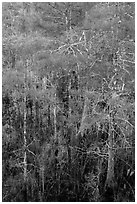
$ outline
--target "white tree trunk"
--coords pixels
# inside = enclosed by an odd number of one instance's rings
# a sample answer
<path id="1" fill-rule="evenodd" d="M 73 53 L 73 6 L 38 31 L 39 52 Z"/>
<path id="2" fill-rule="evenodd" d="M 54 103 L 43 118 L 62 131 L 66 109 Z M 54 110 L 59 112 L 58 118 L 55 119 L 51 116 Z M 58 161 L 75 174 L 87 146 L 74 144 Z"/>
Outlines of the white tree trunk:
<path id="1" fill-rule="evenodd" d="M 105 186 L 105 187 L 109 186 L 107 187 L 113 187 L 114 185 L 114 149 L 113 151 L 114 137 L 113 124 L 113 120 L 111 116 L 110 118 L 109 125 L 108 141 L 108 161 L 107 172 L 107 176 Z"/>
<path id="2" fill-rule="evenodd" d="M 27 154 L 26 150 L 27 146 L 27 140 L 26 135 L 27 137 L 26 133 L 27 135 L 26 120 L 27 115 L 26 104 L 26 84 L 25 80 L 26 82 L 26 77 L 24 73 L 24 162 L 23 160 L 24 168 L 24 182 L 26 182 L 27 176 Z"/>

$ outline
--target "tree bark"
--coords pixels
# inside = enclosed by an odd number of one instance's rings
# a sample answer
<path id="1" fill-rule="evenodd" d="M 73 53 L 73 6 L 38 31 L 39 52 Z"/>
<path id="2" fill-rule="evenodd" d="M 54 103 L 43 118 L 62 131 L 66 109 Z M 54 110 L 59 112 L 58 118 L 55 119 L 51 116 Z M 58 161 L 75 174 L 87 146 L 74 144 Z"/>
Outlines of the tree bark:
<path id="1" fill-rule="evenodd" d="M 110 123 L 108 138 L 108 160 L 107 175 L 106 182 L 106 186 L 113 187 L 114 177 L 114 158 L 113 143 L 113 134 L 114 134 L 112 130 L 112 126 Z"/>
<path id="2" fill-rule="evenodd" d="M 35 109 L 36 113 L 35 120 L 35 127 L 38 131 L 39 129 L 39 104 L 37 100 L 35 103 Z"/>
<path id="3" fill-rule="evenodd" d="M 113 122 L 113 115 L 112 117 L 110 113 L 109 115 L 110 115 L 109 127 L 108 138 L 108 158 L 107 175 L 105 184 L 104 193 L 104 199 L 107 201 L 112 201 L 110 202 L 114 201 L 114 190 L 115 190 L 114 188 L 116 184 L 114 176 L 114 151 L 113 149 L 114 139 Z M 109 114 L 111 109 L 110 107 Z"/>
<path id="4" fill-rule="evenodd" d="M 27 154 L 26 150 L 27 146 L 27 141 L 26 136 L 27 132 L 26 121 L 27 117 L 26 102 L 27 102 L 26 95 L 26 76 L 24 73 L 24 162 L 23 160 L 24 166 L 24 182 L 26 182 L 27 176 Z"/>
<path id="5" fill-rule="evenodd" d="M 86 117 L 88 113 L 87 114 L 89 104 L 89 100 L 87 96 L 85 96 L 84 108 L 83 109 L 82 117 L 80 126 L 79 131 L 78 133 L 81 133 L 82 137 L 84 132 L 83 126 L 84 128 L 84 123 L 85 117 Z M 80 134 L 76 134 L 78 135 Z"/>

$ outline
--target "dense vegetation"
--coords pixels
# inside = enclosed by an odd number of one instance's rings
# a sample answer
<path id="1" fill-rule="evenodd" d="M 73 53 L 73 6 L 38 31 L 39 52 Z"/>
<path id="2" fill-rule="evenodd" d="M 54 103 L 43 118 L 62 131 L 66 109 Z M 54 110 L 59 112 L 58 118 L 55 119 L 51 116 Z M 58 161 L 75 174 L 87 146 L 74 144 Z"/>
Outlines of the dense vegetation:
<path id="1" fill-rule="evenodd" d="M 2 169 L 3 201 L 8 202 L 25 201 L 29 202 L 64 201 L 72 202 L 119 201 L 135 201 L 135 157 L 134 153 L 135 143 L 135 112 L 134 108 L 135 98 L 134 81 L 135 73 L 135 3 L 122 3 L 64 2 L 35 3 L 29 2 L 16 3 L 4 2 L 2 8 L 2 23 L 3 29 L 2 48 L 2 72 L 3 76 L 2 83 L 2 124 L 3 128 L 2 143 L 2 158 L 3 162 Z"/>

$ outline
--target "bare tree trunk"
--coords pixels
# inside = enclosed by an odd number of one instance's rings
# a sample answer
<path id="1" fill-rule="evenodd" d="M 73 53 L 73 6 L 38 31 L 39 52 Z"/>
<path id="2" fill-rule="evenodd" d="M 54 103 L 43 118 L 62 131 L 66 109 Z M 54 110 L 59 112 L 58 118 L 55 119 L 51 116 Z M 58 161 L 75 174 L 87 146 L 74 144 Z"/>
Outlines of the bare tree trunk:
<path id="1" fill-rule="evenodd" d="M 58 139 L 57 136 L 57 124 L 56 111 L 57 107 L 56 106 L 56 102 L 55 100 L 54 111 L 54 139 L 55 143 L 56 143 Z M 56 97 L 55 95 L 55 99 L 56 101 Z"/>
<path id="2" fill-rule="evenodd" d="M 54 163 L 55 167 L 55 180 L 57 176 L 57 164 L 58 160 L 57 162 L 58 150 L 58 142 L 57 127 L 57 121 L 56 114 L 57 114 L 56 110 L 57 112 L 56 108 L 57 110 L 56 103 L 56 92 L 55 95 L 55 103 L 53 112 L 54 116 L 54 152 L 55 150 L 54 154 L 55 158 L 54 157 L 55 161 L 55 165 Z"/>
<path id="3" fill-rule="evenodd" d="M 57 198 L 60 190 L 60 182 L 58 168 L 57 169 L 58 161 L 58 150 L 59 152 L 58 145 L 58 140 L 57 125 L 57 106 L 56 102 L 57 98 L 56 97 L 56 92 L 55 94 L 55 101 L 53 113 L 54 115 L 54 172 L 55 170 L 54 175 L 54 179 L 56 180 L 57 186 L 56 193 L 55 197 Z"/>
<path id="4" fill-rule="evenodd" d="M 37 100 L 35 103 L 35 110 L 36 114 L 35 119 L 35 126 L 36 130 L 40 131 L 39 130 L 39 102 Z"/>
<path id="5" fill-rule="evenodd" d="M 113 144 L 114 132 L 112 130 L 112 122 L 110 118 L 109 130 L 108 139 L 108 163 L 107 172 L 106 185 L 110 187 L 112 187 L 114 180 L 114 157 Z"/>
<path id="6" fill-rule="evenodd" d="M 24 162 L 23 160 L 24 166 L 24 182 L 26 182 L 27 176 L 27 154 L 26 150 L 27 146 L 27 137 L 26 139 L 27 134 L 26 136 L 27 132 L 26 121 L 27 117 L 26 102 L 27 102 L 26 97 L 26 77 L 24 73 L 24 81 L 25 79 L 24 86 Z"/>
<path id="7" fill-rule="evenodd" d="M 108 201 L 113 202 L 114 200 L 114 190 L 115 190 L 114 188 L 116 184 L 114 176 L 114 151 L 113 149 L 114 139 L 113 122 L 113 115 L 112 117 L 110 113 L 109 115 L 110 115 L 109 127 L 108 138 L 108 161 L 107 172 L 107 176 L 105 184 L 104 193 L 104 199 L 106 199 Z M 109 114 L 111 109 L 112 112 L 111 108 L 110 107 Z"/>
<path id="8" fill-rule="evenodd" d="M 23 166 L 23 170 L 24 186 L 24 191 L 23 189 L 24 195 L 24 201 L 27 202 L 27 125 L 26 127 L 27 123 L 27 111 L 26 104 L 27 100 L 26 95 L 26 88 L 27 90 L 26 85 L 26 73 L 24 73 L 24 115 L 23 122 L 24 126 L 23 131 L 24 141 L 24 145 L 23 147 L 24 151 Z"/>
<path id="9" fill-rule="evenodd" d="M 87 113 L 89 105 L 89 100 L 87 96 L 85 94 L 85 99 L 83 111 L 82 116 L 81 122 L 79 130 L 80 131 L 76 134 L 79 135 L 78 133 L 81 133 L 82 137 L 84 132 L 83 127 L 85 126 L 83 126 L 85 118 L 86 117 L 88 113 Z"/>
<path id="10" fill-rule="evenodd" d="M 71 147 L 70 149 L 71 141 L 71 131 L 69 127 L 68 126 L 67 124 L 67 142 L 68 156 L 68 171 L 71 175 L 71 165 L 72 161 L 71 156 Z M 68 95 L 68 100 L 70 100 L 70 92 L 71 84 L 71 80 L 69 80 L 68 93 L 69 97 Z M 69 107 L 68 113 L 68 117 L 72 116 L 71 115 L 71 108 Z"/>

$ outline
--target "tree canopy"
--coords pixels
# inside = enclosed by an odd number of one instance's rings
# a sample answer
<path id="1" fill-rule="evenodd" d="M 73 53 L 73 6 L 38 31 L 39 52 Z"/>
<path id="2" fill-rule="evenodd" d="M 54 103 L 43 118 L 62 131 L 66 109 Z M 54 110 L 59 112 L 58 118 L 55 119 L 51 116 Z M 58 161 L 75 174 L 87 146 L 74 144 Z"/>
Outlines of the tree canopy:
<path id="1" fill-rule="evenodd" d="M 133 202 L 135 198 L 135 157 L 134 153 L 135 145 L 135 61 L 135 2 L 129 2 L 24 2 L 2 2 L 2 9 L 2 123 L 2 148 L 3 172 L 2 177 L 3 193 L 2 198 L 4 202 L 56 202 L 99 202 Z"/>

